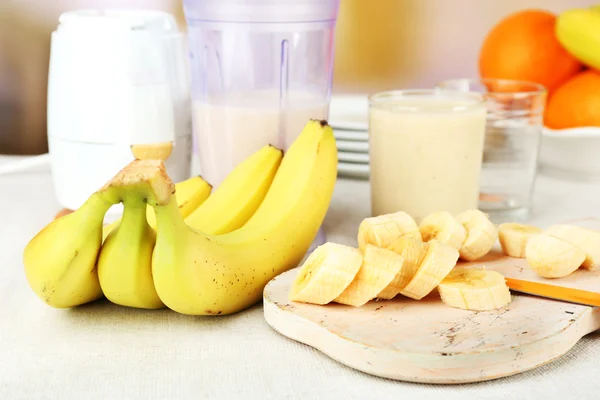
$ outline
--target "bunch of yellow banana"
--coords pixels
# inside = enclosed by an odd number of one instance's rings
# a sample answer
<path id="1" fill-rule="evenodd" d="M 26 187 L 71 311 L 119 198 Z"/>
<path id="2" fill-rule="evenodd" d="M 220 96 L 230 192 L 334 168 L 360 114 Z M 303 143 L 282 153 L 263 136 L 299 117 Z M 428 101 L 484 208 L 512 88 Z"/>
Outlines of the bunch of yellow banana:
<path id="1" fill-rule="evenodd" d="M 55 307 L 73 307 L 105 296 L 116 304 L 141 308 L 168 307 L 180 313 L 199 315 L 232 313 L 248 307 L 260 300 L 263 286 L 276 275 L 298 264 L 314 239 L 329 206 L 337 174 L 337 152 L 332 130 L 324 121 L 310 121 L 283 157 L 282 151 L 267 145 L 238 165 L 215 191 L 199 177 L 174 185 L 166 173 L 163 162 L 158 160 L 136 160 L 126 167 L 76 211 L 53 221 L 30 241 L 24 251 L 24 264 L 28 281 L 34 292 L 46 303 Z M 122 219 L 105 228 L 104 244 L 102 220 L 109 207 L 121 201 L 124 207 Z"/>
<path id="2" fill-rule="evenodd" d="M 374 299 L 390 300 L 399 295 L 420 300 L 438 288 L 443 302 L 449 306 L 472 310 L 490 310 L 503 307 L 511 301 L 510 293 L 502 276 L 495 272 L 460 268 L 460 273 L 454 273 L 458 258 L 472 260 L 482 257 L 490 251 L 497 237 L 497 229 L 484 214 L 477 210 L 469 210 L 455 217 L 444 211 L 433 213 L 424 219 L 419 227 L 410 215 L 400 212 L 363 219 L 358 230 L 358 249 L 333 243 L 327 243 L 317 248 L 302 265 L 292 285 L 289 296 L 291 301 L 323 305 L 332 302 L 359 307 Z"/>

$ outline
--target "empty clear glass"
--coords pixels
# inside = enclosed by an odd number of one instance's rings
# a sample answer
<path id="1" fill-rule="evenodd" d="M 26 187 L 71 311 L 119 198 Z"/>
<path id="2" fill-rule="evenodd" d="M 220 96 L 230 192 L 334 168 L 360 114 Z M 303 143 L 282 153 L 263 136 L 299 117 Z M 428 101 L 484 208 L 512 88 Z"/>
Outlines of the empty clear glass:
<path id="1" fill-rule="evenodd" d="M 456 79 L 442 82 L 437 85 L 440 89 L 466 91 L 480 93 L 484 96 L 488 110 L 481 176 L 480 181 L 479 209 L 489 214 L 490 218 L 497 223 L 523 220 L 530 216 L 538 162 L 538 158 L 543 126 L 543 115 L 548 91 L 543 86 L 532 82 L 496 79 Z"/>

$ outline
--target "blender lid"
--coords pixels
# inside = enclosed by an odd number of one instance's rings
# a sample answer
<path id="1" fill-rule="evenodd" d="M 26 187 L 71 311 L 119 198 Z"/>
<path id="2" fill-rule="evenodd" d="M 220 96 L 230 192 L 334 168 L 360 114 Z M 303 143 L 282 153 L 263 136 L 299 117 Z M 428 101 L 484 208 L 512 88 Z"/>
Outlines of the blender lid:
<path id="1" fill-rule="evenodd" d="M 196 21 L 254 23 L 302 23 L 336 21 L 338 9 L 340 0 L 183 0 L 186 19 L 191 22 Z"/>

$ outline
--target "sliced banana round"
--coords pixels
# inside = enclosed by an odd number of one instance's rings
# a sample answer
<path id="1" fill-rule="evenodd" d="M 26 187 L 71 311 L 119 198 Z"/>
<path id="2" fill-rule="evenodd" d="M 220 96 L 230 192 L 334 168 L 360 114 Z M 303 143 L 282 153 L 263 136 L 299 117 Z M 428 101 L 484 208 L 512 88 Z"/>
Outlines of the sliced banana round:
<path id="1" fill-rule="evenodd" d="M 404 258 L 398 254 L 390 250 L 379 248 L 373 245 L 367 244 L 364 250 L 364 254 L 362 264 L 356 276 L 350 285 L 334 301 L 338 303 L 359 307 L 374 299 L 395 277 L 403 266 Z"/>
<path id="2" fill-rule="evenodd" d="M 569 275 L 579 268 L 587 257 L 581 249 L 570 243 L 558 238 L 544 234 L 540 234 L 529 239 L 526 249 L 526 259 L 531 268 L 541 277 L 550 278 L 560 278 Z"/>
<path id="3" fill-rule="evenodd" d="M 401 236 L 392 243 L 388 248 L 403 257 L 404 261 L 402 267 L 390 284 L 379 293 L 377 298 L 384 299 L 391 299 L 398 295 L 403 288 L 408 284 L 418 269 L 427 251 L 427 244 L 421 241 L 408 236 Z"/>
<path id="4" fill-rule="evenodd" d="M 401 236 L 408 236 L 421 241 L 421 236 L 418 225 L 410 215 L 404 212 L 395 212 L 397 213 L 388 214 L 367 218 L 362 221 L 358 230 L 358 241 L 359 249 L 363 250 L 366 244 L 371 244 L 382 248 L 386 248 L 395 240 Z"/>
<path id="5" fill-rule="evenodd" d="M 435 239 L 456 249 L 460 249 L 467 236 L 467 232 L 464 226 L 454 218 L 452 214 L 446 211 L 439 211 L 427 215 L 422 221 L 419 227 L 423 241 L 427 242 L 433 239 Z"/>
<path id="6" fill-rule="evenodd" d="M 503 275 L 495 271 L 490 271 L 483 269 L 457 267 L 453 269 L 443 281 L 439 284 L 438 289 L 442 302 L 447 305 L 453 307 L 468 310 L 484 311 L 497 309 L 504 307 L 510 303 L 512 299 L 510 292 Z"/>
<path id="7" fill-rule="evenodd" d="M 565 224 L 560 224 L 549 227 L 544 233 L 548 235 L 561 239 L 574 245 L 580 249 L 586 254 L 586 258 L 581 266 L 586 269 L 595 270 L 600 267 L 600 232 L 578 226 Z"/>
<path id="8" fill-rule="evenodd" d="M 487 215 L 476 209 L 472 209 L 464 212 L 456 216 L 456 220 L 464 226 L 467 232 L 467 236 L 459 250 L 460 258 L 467 261 L 474 261 L 486 255 L 492 248 L 498 237 L 498 232 L 496 226 L 488 219 Z"/>
<path id="9" fill-rule="evenodd" d="M 498 226 L 498 235 L 502 250 L 505 255 L 516 258 L 525 258 L 525 251 L 527 243 L 531 237 L 542 233 L 542 229 L 534 226 L 516 223 L 503 223 Z"/>
<path id="10" fill-rule="evenodd" d="M 331 302 L 343 292 L 353 280 L 357 274 L 362 264 L 363 256 L 360 250 L 344 245 L 328 242 L 316 248 L 309 256 L 301 267 L 292 285 L 289 297 L 291 301 L 323 305 Z"/>
<path id="11" fill-rule="evenodd" d="M 422 299 L 437 287 L 440 283 L 456 265 L 459 257 L 459 252 L 454 248 L 435 239 L 427 242 L 427 251 L 417 271 L 407 285 L 402 289 L 400 293 L 405 296 L 418 300 Z"/>

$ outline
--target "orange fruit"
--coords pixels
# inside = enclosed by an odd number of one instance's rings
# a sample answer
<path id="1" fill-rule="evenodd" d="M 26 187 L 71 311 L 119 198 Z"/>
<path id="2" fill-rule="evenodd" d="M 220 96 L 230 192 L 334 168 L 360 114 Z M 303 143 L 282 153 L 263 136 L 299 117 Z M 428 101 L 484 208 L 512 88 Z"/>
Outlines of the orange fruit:
<path id="1" fill-rule="evenodd" d="M 553 129 L 560 129 L 587 126 L 600 126 L 600 73 L 590 69 L 582 72 L 574 76 L 559 87 L 555 91 L 548 101 L 544 118 L 546 126 Z"/>
<path id="2" fill-rule="evenodd" d="M 570 77 L 581 70 L 582 64 L 565 50 L 556 38 L 555 33 L 556 16 L 549 12 L 541 10 L 525 10 L 510 15 L 502 20 L 490 30 L 481 47 L 479 61 L 479 72 L 482 78 L 497 78 L 522 80 L 535 82 L 544 85 L 550 93 Z"/>

